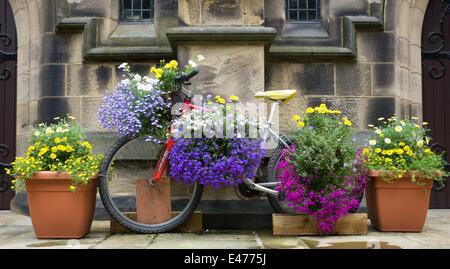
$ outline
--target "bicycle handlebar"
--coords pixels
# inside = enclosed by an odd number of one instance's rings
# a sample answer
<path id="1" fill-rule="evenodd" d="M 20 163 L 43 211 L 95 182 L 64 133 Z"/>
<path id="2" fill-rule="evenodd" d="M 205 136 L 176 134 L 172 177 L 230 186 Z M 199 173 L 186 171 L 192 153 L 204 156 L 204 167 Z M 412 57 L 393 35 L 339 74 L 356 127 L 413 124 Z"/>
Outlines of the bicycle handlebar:
<path id="1" fill-rule="evenodd" d="M 187 82 L 194 77 L 199 73 L 199 70 L 196 68 L 194 68 L 190 73 L 177 76 L 176 81 L 179 83 Z"/>

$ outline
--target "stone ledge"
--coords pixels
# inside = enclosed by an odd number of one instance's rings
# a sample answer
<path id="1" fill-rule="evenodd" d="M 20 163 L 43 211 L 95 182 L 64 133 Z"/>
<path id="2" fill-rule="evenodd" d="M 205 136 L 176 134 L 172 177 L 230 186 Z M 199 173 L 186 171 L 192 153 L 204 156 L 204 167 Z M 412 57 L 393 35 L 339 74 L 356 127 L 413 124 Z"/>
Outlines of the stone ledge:
<path id="1" fill-rule="evenodd" d="M 62 14 L 56 15 L 55 33 L 83 33 L 83 61 L 104 61 L 108 62 L 112 61 L 135 60 L 145 61 L 150 60 L 158 60 L 162 58 L 172 58 L 175 54 L 167 43 L 167 46 L 161 45 L 142 47 L 144 46 L 127 46 L 127 42 L 122 42 L 124 45 L 116 46 L 99 46 L 97 41 L 98 29 L 98 18 L 92 17 L 63 17 L 67 15 L 63 12 Z"/>
<path id="2" fill-rule="evenodd" d="M 384 31 L 384 0 L 380 3 L 371 3 L 371 12 L 373 16 L 345 16 L 342 20 L 342 28 L 343 34 L 342 39 L 343 47 L 334 47 L 318 46 L 314 47 L 302 46 L 294 46 L 278 42 L 271 47 L 269 51 L 270 60 L 286 60 L 284 59 L 294 60 L 300 62 L 323 61 L 356 61 L 357 57 L 357 48 L 356 35 L 358 31 Z"/>
<path id="3" fill-rule="evenodd" d="M 166 35 L 174 51 L 179 42 L 215 42 L 219 41 L 244 42 L 262 42 L 268 46 L 270 45 L 272 41 L 276 36 L 277 33 L 275 28 L 270 27 L 250 26 L 210 26 L 202 27 L 193 26 L 189 27 L 178 27 L 167 29 Z"/>

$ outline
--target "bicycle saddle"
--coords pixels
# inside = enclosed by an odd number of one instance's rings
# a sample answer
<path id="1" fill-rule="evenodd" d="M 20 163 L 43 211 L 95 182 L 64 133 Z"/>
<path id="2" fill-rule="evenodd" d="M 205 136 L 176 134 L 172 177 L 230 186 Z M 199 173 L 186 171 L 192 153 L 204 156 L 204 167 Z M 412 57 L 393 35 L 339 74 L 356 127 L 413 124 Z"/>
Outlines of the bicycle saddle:
<path id="1" fill-rule="evenodd" d="M 279 91 L 271 91 L 259 92 L 255 94 L 255 97 L 258 98 L 265 98 L 274 101 L 281 101 L 284 103 L 286 103 L 295 97 L 297 93 L 297 90 L 283 90 Z"/>

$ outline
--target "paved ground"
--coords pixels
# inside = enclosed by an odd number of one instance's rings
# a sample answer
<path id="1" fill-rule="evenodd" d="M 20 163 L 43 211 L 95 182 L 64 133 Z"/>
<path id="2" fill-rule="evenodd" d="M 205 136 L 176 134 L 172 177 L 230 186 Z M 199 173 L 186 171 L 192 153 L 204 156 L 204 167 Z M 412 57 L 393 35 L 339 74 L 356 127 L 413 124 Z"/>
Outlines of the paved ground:
<path id="1" fill-rule="evenodd" d="M 213 249 L 217 248 L 244 249 L 279 248 L 284 249 L 333 248 L 350 248 L 354 249 L 363 248 L 421 248 L 425 249 L 432 248 L 445 248 L 450 249 L 450 210 L 430 210 L 423 233 L 381 233 L 371 230 L 367 236 L 300 237 L 294 236 L 278 237 L 272 236 L 270 231 L 206 231 L 201 234 L 171 234 L 149 235 L 109 235 L 109 222 L 94 222 L 91 232 L 87 237 L 81 240 L 39 240 L 35 238 L 29 218 L 7 211 L 0 211 L 0 249 L 19 248 L 141 248 L 150 248 Z"/>

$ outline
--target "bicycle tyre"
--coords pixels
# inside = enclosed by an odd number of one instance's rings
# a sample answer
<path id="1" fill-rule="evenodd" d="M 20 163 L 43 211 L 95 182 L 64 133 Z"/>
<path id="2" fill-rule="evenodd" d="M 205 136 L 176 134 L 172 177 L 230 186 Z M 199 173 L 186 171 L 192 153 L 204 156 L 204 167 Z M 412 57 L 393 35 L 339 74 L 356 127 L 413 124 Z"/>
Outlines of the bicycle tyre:
<path id="1" fill-rule="evenodd" d="M 266 181 L 264 182 L 273 182 L 276 171 L 276 168 L 281 158 L 281 156 L 282 152 L 285 147 L 284 145 L 280 143 L 273 153 L 269 160 L 268 165 L 267 176 L 262 179 Z M 275 213 L 288 213 L 290 212 L 284 208 L 281 201 L 279 201 L 278 197 L 273 195 L 267 194 L 267 198 L 272 208 Z"/>
<path id="2" fill-rule="evenodd" d="M 201 199 L 204 187 L 199 183 L 195 183 L 192 197 L 187 206 L 175 217 L 166 222 L 158 224 L 145 224 L 134 221 L 125 216 L 114 203 L 112 196 L 110 194 L 108 186 L 108 179 L 107 175 L 114 157 L 120 149 L 137 138 L 136 136 L 123 136 L 112 146 L 111 146 L 106 155 L 101 167 L 99 179 L 99 190 L 100 196 L 106 210 L 112 218 L 125 227 L 134 232 L 143 234 L 162 233 L 170 231 L 176 228 L 185 222 L 192 214 L 197 207 Z"/>

